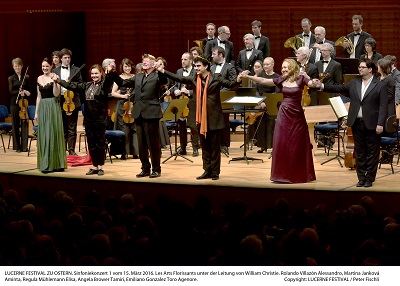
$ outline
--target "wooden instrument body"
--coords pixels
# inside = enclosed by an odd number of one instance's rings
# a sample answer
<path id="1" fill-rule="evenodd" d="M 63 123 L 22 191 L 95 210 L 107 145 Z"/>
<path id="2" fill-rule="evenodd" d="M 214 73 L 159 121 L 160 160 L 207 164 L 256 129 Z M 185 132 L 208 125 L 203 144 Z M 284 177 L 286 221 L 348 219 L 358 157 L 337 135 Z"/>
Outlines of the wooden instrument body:
<path id="1" fill-rule="evenodd" d="M 128 124 L 128 123 L 132 123 L 134 122 L 134 118 L 131 117 L 133 107 L 133 103 L 129 100 L 128 101 L 124 103 L 124 110 L 125 112 L 123 116 L 123 121 Z"/>
<path id="2" fill-rule="evenodd" d="M 345 167 L 352 169 L 354 169 L 356 166 L 355 156 L 354 149 L 354 140 L 352 131 L 351 127 L 348 127 L 347 130 L 347 144 L 345 148 L 345 155 L 344 159 Z"/>
<path id="3" fill-rule="evenodd" d="M 63 110 L 65 111 L 67 115 L 71 115 L 74 109 L 75 109 L 75 105 L 73 101 L 74 95 L 73 91 L 67 90 L 64 93 L 64 97 L 65 101 L 63 104 Z"/>
<path id="4" fill-rule="evenodd" d="M 18 102 L 19 108 L 20 106 L 19 116 L 21 120 L 28 120 L 29 118 L 29 116 L 27 110 L 28 104 L 28 100 L 24 98 L 20 98 Z"/>

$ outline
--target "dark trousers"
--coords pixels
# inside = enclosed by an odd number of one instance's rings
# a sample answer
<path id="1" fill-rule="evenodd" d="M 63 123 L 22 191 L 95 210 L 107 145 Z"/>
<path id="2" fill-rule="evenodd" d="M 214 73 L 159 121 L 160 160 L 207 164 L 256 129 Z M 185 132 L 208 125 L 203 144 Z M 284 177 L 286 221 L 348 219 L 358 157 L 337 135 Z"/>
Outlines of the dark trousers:
<path id="1" fill-rule="evenodd" d="M 88 125 L 90 126 L 85 126 L 85 131 L 87 138 L 88 147 L 92 161 L 93 166 L 98 167 L 96 166 L 102 165 L 100 166 L 104 165 L 106 153 L 105 152 L 105 134 L 106 126 L 104 125 L 98 125 L 94 126 Z"/>
<path id="2" fill-rule="evenodd" d="M 356 168 L 358 180 L 364 180 L 369 179 L 372 183 L 375 179 L 376 175 L 378 166 L 380 149 L 380 135 L 376 134 L 376 130 L 370 130 L 366 128 L 363 119 L 356 119 L 356 120 L 352 127 L 353 135 L 354 136 L 356 163 Z"/>
<path id="3" fill-rule="evenodd" d="M 230 147 L 230 127 L 229 118 L 230 114 L 228 113 L 224 113 L 224 119 L 226 127 L 225 128 L 221 130 L 221 146 Z"/>
<path id="4" fill-rule="evenodd" d="M 203 169 L 210 174 L 218 175 L 220 174 L 221 158 L 220 148 L 221 136 L 221 130 L 208 130 L 206 136 L 199 134 L 201 146 L 202 146 L 202 151 Z"/>
<path id="5" fill-rule="evenodd" d="M 187 127 L 186 120 L 187 119 L 183 120 L 178 119 L 178 128 L 179 132 L 180 144 L 182 150 L 185 150 L 187 146 Z M 192 145 L 193 149 L 199 149 L 199 138 L 198 131 L 195 129 L 191 127 L 190 128 L 191 133 L 191 137 Z"/>
<path id="6" fill-rule="evenodd" d="M 75 151 L 76 140 L 77 136 L 77 127 L 79 108 L 75 108 L 72 112 L 72 114 L 71 115 L 67 115 L 65 111 L 62 112 L 63 125 L 64 129 L 64 136 L 66 144 L 64 145 L 66 146 L 68 151 L 72 150 Z"/>
<path id="7" fill-rule="evenodd" d="M 13 150 L 16 150 L 27 151 L 28 141 L 28 134 L 29 120 L 21 120 L 19 116 L 20 107 L 15 105 L 11 105 L 13 106 L 10 106 L 10 110 L 12 123 L 12 130 L 13 146 Z"/>
<path id="8" fill-rule="evenodd" d="M 161 157 L 161 146 L 159 128 L 159 119 L 144 119 L 141 117 L 135 119 L 136 130 L 138 138 L 139 156 L 142 166 L 142 171 L 149 172 L 151 168 L 153 172 L 161 172 L 161 167 L 160 163 Z M 149 154 L 151 158 L 151 165 L 149 159 Z"/>

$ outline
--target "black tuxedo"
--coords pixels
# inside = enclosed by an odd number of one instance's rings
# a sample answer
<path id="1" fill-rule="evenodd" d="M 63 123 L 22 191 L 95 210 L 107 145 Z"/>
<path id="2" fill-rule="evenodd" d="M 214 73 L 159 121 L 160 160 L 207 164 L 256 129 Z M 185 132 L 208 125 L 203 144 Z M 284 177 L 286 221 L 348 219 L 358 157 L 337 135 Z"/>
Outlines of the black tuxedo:
<path id="1" fill-rule="evenodd" d="M 361 55 L 364 54 L 364 43 L 367 38 L 371 38 L 372 37 L 369 33 L 362 31 L 361 32 L 357 44 L 355 47 L 355 58 L 360 59 Z M 354 36 L 355 32 L 353 30 L 353 32 L 347 35 L 346 37 L 351 40 L 354 45 Z M 345 50 L 346 56 L 349 57 L 350 57 L 350 53 L 349 55 L 346 49 Z"/>
<path id="2" fill-rule="evenodd" d="M 321 73 L 330 74 L 322 81 L 326 84 L 339 84 L 343 82 L 342 68 L 340 63 L 332 59 L 331 59 L 328 64 L 325 71 L 323 71 L 323 64 L 322 60 L 319 61 L 315 63 L 316 68 L 317 66 L 318 74 Z"/>
<path id="3" fill-rule="evenodd" d="M 134 78 L 127 79 L 123 79 L 115 73 L 112 73 L 114 82 L 120 87 L 129 87 L 134 88 L 135 91 L 134 104 L 132 112 L 132 116 L 135 120 L 136 131 L 138 137 L 139 155 L 142 165 L 142 170 L 145 172 L 150 172 L 151 167 L 153 172 L 161 172 L 160 160 L 161 154 L 161 148 L 159 126 L 159 119 L 162 118 L 162 113 L 159 100 L 160 88 L 164 85 L 168 84 L 168 80 L 162 73 L 154 72 L 147 75 L 144 73 L 137 73 Z M 149 159 L 149 153 L 150 151 L 151 165 Z"/>
<path id="4" fill-rule="evenodd" d="M 315 63 L 316 61 L 316 55 L 317 49 L 319 54 L 321 52 L 318 49 L 314 48 L 313 49 L 309 58 L 309 62 L 311 63 Z M 330 41 L 326 39 L 324 39 L 323 43 L 330 43 L 333 47 L 333 53 L 331 54 L 331 58 L 335 58 L 336 54 L 336 50 L 334 42 Z M 323 57 L 319 58 L 322 59 L 322 58 Z M 312 49 L 312 46 L 311 47 Z"/>
<path id="5" fill-rule="evenodd" d="M 202 149 L 203 168 L 209 175 L 220 175 L 221 156 L 220 151 L 220 137 L 221 131 L 225 126 L 220 97 L 220 91 L 221 87 L 233 88 L 239 84 L 235 81 L 225 80 L 221 76 L 217 76 L 211 73 L 210 72 L 208 86 L 203 88 L 207 88 L 207 116 L 208 128 L 206 136 L 200 134 L 200 138 Z M 182 77 L 167 71 L 165 71 L 165 75 L 176 82 L 180 82 L 184 84 L 189 88 L 193 90 L 193 97 L 197 98 L 196 90 L 197 86 L 197 77 L 193 78 Z"/>
<path id="6" fill-rule="evenodd" d="M 346 94 L 350 97 L 350 105 L 347 122 L 348 126 L 352 127 L 355 145 L 356 163 L 357 176 L 360 181 L 370 180 L 372 183 L 375 179 L 379 160 L 380 140 L 380 135 L 376 134 L 376 129 L 377 125 L 385 126 L 388 109 L 388 95 L 386 85 L 376 78 L 373 78 L 362 99 L 361 96 L 362 78 L 356 78 L 346 84 L 340 85 L 324 85 L 324 91 Z M 361 107 L 362 107 L 362 118 L 357 118 Z"/>
<path id="7" fill-rule="evenodd" d="M 306 72 L 307 74 L 311 79 L 318 78 L 318 69 L 315 64 L 309 63 L 307 63 L 306 66 Z M 317 90 L 314 88 L 309 88 L 308 91 L 309 94 L 311 99 L 310 105 L 318 105 L 318 99 Z"/>
<path id="8" fill-rule="evenodd" d="M 193 149 L 199 149 L 199 138 L 196 126 L 195 118 L 196 110 L 196 98 L 193 97 L 193 90 L 188 88 L 189 94 L 185 96 L 189 97 L 188 106 L 189 112 L 187 118 L 187 123 L 185 118 L 178 120 L 179 133 L 181 149 L 184 151 L 186 150 L 187 142 L 187 125 L 191 130 L 192 141 L 192 145 Z M 186 77 L 194 79 L 196 76 L 196 72 L 194 68 L 192 68 L 189 75 Z M 181 82 L 177 82 L 174 90 L 181 90 L 183 85 Z M 176 74 L 181 77 L 183 77 L 183 68 L 178 69 Z M 182 96 L 179 98 L 183 98 Z"/>
<path id="9" fill-rule="evenodd" d="M 259 49 L 262 53 L 263 59 L 270 56 L 270 42 L 268 37 L 261 35 L 259 44 L 257 48 L 258 51 Z"/>
<path id="10" fill-rule="evenodd" d="M 308 48 L 311 48 L 316 41 L 315 36 L 313 33 L 310 33 L 310 42 Z M 304 39 L 303 33 L 300 34 L 296 35 L 300 38 Z"/>
<path id="11" fill-rule="evenodd" d="M 227 113 L 223 113 L 224 117 L 225 124 L 225 128 L 221 130 L 221 146 L 230 147 L 230 127 L 229 118 L 230 114 L 226 112 Z M 222 78 L 231 81 L 235 81 L 237 77 L 236 71 L 235 67 L 230 64 L 226 63 L 224 63 L 219 74 Z M 217 76 L 219 75 L 215 73 L 217 65 L 215 64 L 211 66 L 210 70 L 213 75 L 214 73 L 216 77 Z M 228 90 L 230 89 L 224 87 L 220 90 Z"/>
<path id="12" fill-rule="evenodd" d="M 75 148 L 77 135 L 77 127 L 79 108 L 81 107 L 80 94 L 75 94 L 73 98 L 73 102 L 75 106 L 75 108 L 69 116 L 63 109 L 63 105 L 65 101 L 63 94 L 62 93 L 60 97 L 60 101 L 62 112 L 64 134 L 67 150 L 71 153 L 75 152 Z M 79 69 L 79 68 L 72 65 L 69 69 L 70 73 L 69 77 L 73 76 Z M 82 76 L 79 71 L 72 80 L 74 82 L 82 82 Z M 58 75 L 61 80 L 61 66 L 60 66 L 53 69 L 52 72 Z"/>
<path id="13" fill-rule="evenodd" d="M 231 64 L 234 65 L 235 65 L 233 43 L 227 40 L 225 42 L 225 58 L 226 62 Z M 218 46 L 218 38 L 215 38 L 215 39 L 208 41 L 205 48 L 204 53 L 204 57 L 210 60 L 211 63 L 212 61 L 212 49 L 217 46 Z"/>
<path id="14" fill-rule="evenodd" d="M 239 53 L 236 64 L 236 69 L 237 69 L 239 73 L 246 70 L 249 70 L 251 75 L 254 75 L 254 67 L 253 69 L 254 63 L 258 60 L 263 61 L 263 55 L 261 51 L 254 48 L 253 48 L 250 56 L 248 60 L 246 55 L 247 51 L 246 49 L 241 50 Z"/>

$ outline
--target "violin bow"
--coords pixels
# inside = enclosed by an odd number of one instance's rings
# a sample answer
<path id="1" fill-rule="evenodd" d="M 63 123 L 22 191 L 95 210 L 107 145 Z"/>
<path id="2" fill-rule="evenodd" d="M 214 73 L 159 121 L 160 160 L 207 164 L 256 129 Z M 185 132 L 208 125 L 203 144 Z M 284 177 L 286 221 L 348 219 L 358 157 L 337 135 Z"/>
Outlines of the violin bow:
<path id="1" fill-rule="evenodd" d="M 73 81 L 72 80 L 82 69 L 86 64 L 84 64 L 70 77 L 69 77 L 68 81 L 71 82 L 69 81 Z"/>
<path id="2" fill-rule="evenodd" d="M 22 80 L 21 86 L 20 86 L 18 95 L 16 100 L 16 104 L 17 103 L 19 99 L 20 93 L 23 89 L 23 87 L 25 80 L 29 67 L 28 65 L 27 68 L 25 72 L 24 76 Z"/>

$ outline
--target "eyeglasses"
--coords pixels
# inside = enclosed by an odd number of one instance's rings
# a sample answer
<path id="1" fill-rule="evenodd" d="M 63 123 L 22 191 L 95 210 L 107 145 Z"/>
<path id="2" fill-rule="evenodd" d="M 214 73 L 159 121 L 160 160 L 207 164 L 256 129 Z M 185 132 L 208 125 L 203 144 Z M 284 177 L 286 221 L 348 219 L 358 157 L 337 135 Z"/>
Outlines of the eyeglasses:
<path id="1" fill-rule="evenodd" d="M 369 68 L 367 66 L 358 66 L 359 69 Z"/>

